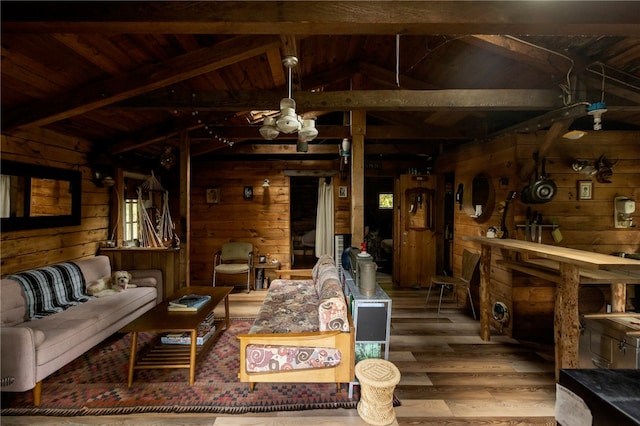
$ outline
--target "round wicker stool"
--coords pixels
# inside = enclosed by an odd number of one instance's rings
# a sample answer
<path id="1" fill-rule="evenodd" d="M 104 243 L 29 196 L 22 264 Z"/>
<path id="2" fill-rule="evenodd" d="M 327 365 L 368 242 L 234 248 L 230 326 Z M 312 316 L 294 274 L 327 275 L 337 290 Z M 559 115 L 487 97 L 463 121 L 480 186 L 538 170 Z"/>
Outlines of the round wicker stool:
<path id="1" fill-rule="evenodd" d="M 394 364 L 388 361 L 381 359 L 366 359 L 355 365 L 355 374 L 360 383 L 360 400 L 357 405 L 357 411 L 360 417 L 369 424 L 376 425 L 388 425 L 394 422 L 395 418 L 395 412 L 393 406 L 393 396 L 395 385 L 399 383 L 401 376 L 400 372 Z"/>

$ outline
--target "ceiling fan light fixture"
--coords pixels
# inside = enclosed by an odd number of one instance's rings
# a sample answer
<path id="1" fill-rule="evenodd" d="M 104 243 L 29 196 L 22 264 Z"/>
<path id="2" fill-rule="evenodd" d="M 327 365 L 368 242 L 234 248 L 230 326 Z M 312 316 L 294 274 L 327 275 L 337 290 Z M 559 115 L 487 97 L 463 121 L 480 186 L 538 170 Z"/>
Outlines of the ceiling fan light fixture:
<path id="1" fill-rule="evenodd" d="M 296 152 L 304 152 L 304 153 L 308 152 L 308 142 L 304 140 L 300 140 L 300 138 L 297 142 L 296 147 Z"/>
<path id="2" fill-rule="evenodd" d="M 267 140 L 272 140 L 276 138 L 280 133 L 276 126 L 276 122 L 275 118 L 271 117 L 265 117 L 263 122 L 263 126 L 261 126 L 259 131 L 263 138 Z"/>
<path id="3" fill-rule="evenodd" d="M 303 119 L 302 122 L 302 127 L 298 133 L 300 139 L 306 141 L 310 141 L 314 139 L 318 134 L 318 132 L 315 126 L 315 120 L 311 119 Z"/>
<path id="4" fill-rule="evenodd" d="M 294 99 L 290 98 L 282 98 L 280 102 L 280 110 L 282 111 L 287 108 L 293 109 L 295 112 L 296 107 L 296 103 Z"/>
<path id="5" fill-rule="evenodd" d="M 284 108 L 281 112 L 279 117 L 276 121 L 276 126 L 279 131 L 286 134 L 290 134 L 299 131 L 301 128 L 301 123 L 293 108 Z"/>
<path id="6" fill-rule="evenodd" d="M 275 139 L 279 133 L 291 134 L 300 131 L 304 128 L 303 134 L 299 136 L 299 140 L 306 142 L 313 140 L 319 134 L 315 128 L 315 122 L 305 124 L 303 119 L 296 113 L 296 103 L 292 96 L 291 78 L 292 68 L 298 64 L 298 59 L 294 56 L 286 56 L 281 63 L 288 69 L 288 97 L 280 99 L 280 113 L 276 118 L 270 117 L 264 119 L 263 125 L 259 130 L 264 139 L 269 140 Z"/>

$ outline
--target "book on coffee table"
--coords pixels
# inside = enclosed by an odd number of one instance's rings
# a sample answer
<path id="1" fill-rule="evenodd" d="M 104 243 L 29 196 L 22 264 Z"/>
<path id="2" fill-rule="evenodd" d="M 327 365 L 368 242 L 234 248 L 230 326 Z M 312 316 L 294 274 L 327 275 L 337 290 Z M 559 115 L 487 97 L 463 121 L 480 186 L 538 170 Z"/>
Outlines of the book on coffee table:
<path id="1" fill-rule="evenodd" d="M 188 294 L 177 299 L 170 301 L 167 309 L 170 311 L 183 311 L 196 312 L 209 301 L 211 297 L 207 295 Z"/>
<path id="2" fill-rule="evenodd" d="M 199 346 L 203 345 L 214 333 L 216 329 L 214 322 L 215 317 L 212 311 L 202 322 L 198 328 L 198 334 L 196 344 Z M 191 345 L 191 332 L 182 332 L 180 333 L 166 333 L 161 336 L 161 343 L 166 344 L 170 344 Z"/>
<path id="3" fill-rule="evenodd" d="M 191 332 L 185 332 L 183 333 L 168 333 L 160 337 L 163 344 L 170 344 L 191 345 Z M 198 334 L 197 338 L 196 343 L 199 346 L 203 345 L 214 333 L 216 328 L 215 325 L 208 325 L 206 326 L 201 326 L 198 330 Z"/>

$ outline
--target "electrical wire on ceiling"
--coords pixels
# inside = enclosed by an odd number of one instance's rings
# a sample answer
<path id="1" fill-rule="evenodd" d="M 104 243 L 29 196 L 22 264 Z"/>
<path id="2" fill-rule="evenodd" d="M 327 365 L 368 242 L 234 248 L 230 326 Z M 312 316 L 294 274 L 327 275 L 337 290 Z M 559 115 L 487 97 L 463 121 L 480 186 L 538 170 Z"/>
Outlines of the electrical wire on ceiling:
<path id="1" fill-rule="evenodd" d="M 412 65 L 407 68 L 406 73 L 412 70 L 422 62 L 435 51 L 448 44 L 453 41 L 460 39 L 468 36 L 459 36 L 449 39 L 444 36 L 442 36 L 445 40 L 440 44 L 433 48 L 429 48 L 429 37 L 426 38 L 426 48 L 427 50 L 425 54 L 421 57 Z"/>
<path id="2" fill-rule="evenodd" d="M 397 87 L 400 87 L 399 76 L 399 63 L 400 59 L 399 58 L 400 54 L 399 49 L 400 51 L 400 35 L 396 33 L 396 83 Z"/>
<path id="3" fill-rule="evenodd" d="M 601 64 L 602 73 L 601 90 L 601 98 L 600 102 L 603 103 L 604 103 L 605 85 L 605 77 L 606 79 L 604 67 L 602 63 Z"/>
<path id="4" fill-rule="evenodd" d="M 617 83 L 631 88 L 637 91 L 640 91 L 640 80 L 637 76 L 633 75 L 607 65 L 599 61 L 597 61 L 584 68 L 590 72 L 608 79 Z M 613 77 L 610 73 L 605 75 L 605 68 L 607 68 L 626 77 L 637 80 L 639 85 L 635 85 L 626 81 Z M 590 68 L 593 66 L 599 66 L 602 71 L 600 71 Z"/>
<path id="5" fill-rule="evenodd" d="M 537 49 L 553 54 L 562 58 L 570 62 L 570 66 L 566 74 L 566 83 L 559 85 L 563 93 L 563 104 L 566 106 L 572 104 L 572 93 L 570 75 L 573 69 L 574 65 L 574 61 L 569 57 L 565 55 L 544 47 L 535 44 L 518 38 L 510 35 L 505 35 L 505 37 Z"/>

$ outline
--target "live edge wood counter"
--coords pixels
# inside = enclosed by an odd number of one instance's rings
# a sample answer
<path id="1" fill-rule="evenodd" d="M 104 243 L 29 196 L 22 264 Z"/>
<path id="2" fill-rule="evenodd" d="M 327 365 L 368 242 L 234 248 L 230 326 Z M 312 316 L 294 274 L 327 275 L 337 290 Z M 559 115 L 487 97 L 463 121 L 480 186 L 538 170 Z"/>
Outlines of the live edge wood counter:
<path id="1" fill-rule="evenodd" d="M 578 296 L 581 269 L 586 270 L 604 270 L 611 271 L 640 270 L 640 261 L 631 259 L 574 249 L 518 240 L 466 236 L 463 240 L 481 243 L 480 278 L 480 337 L 484 340 L 490 340 L 490 320 L 491 310 L 489 293 L 492 247 L 498 248 L 520 255 L 519 259 L 512 258 L 516 262 L 528 256 L 546 259 L 558 262 L 559 267 L 554 310 L 555 370 L 557 380 L 561 368 L 578 368 L 578 345 L 580 329 L 578 306 Z"/>

